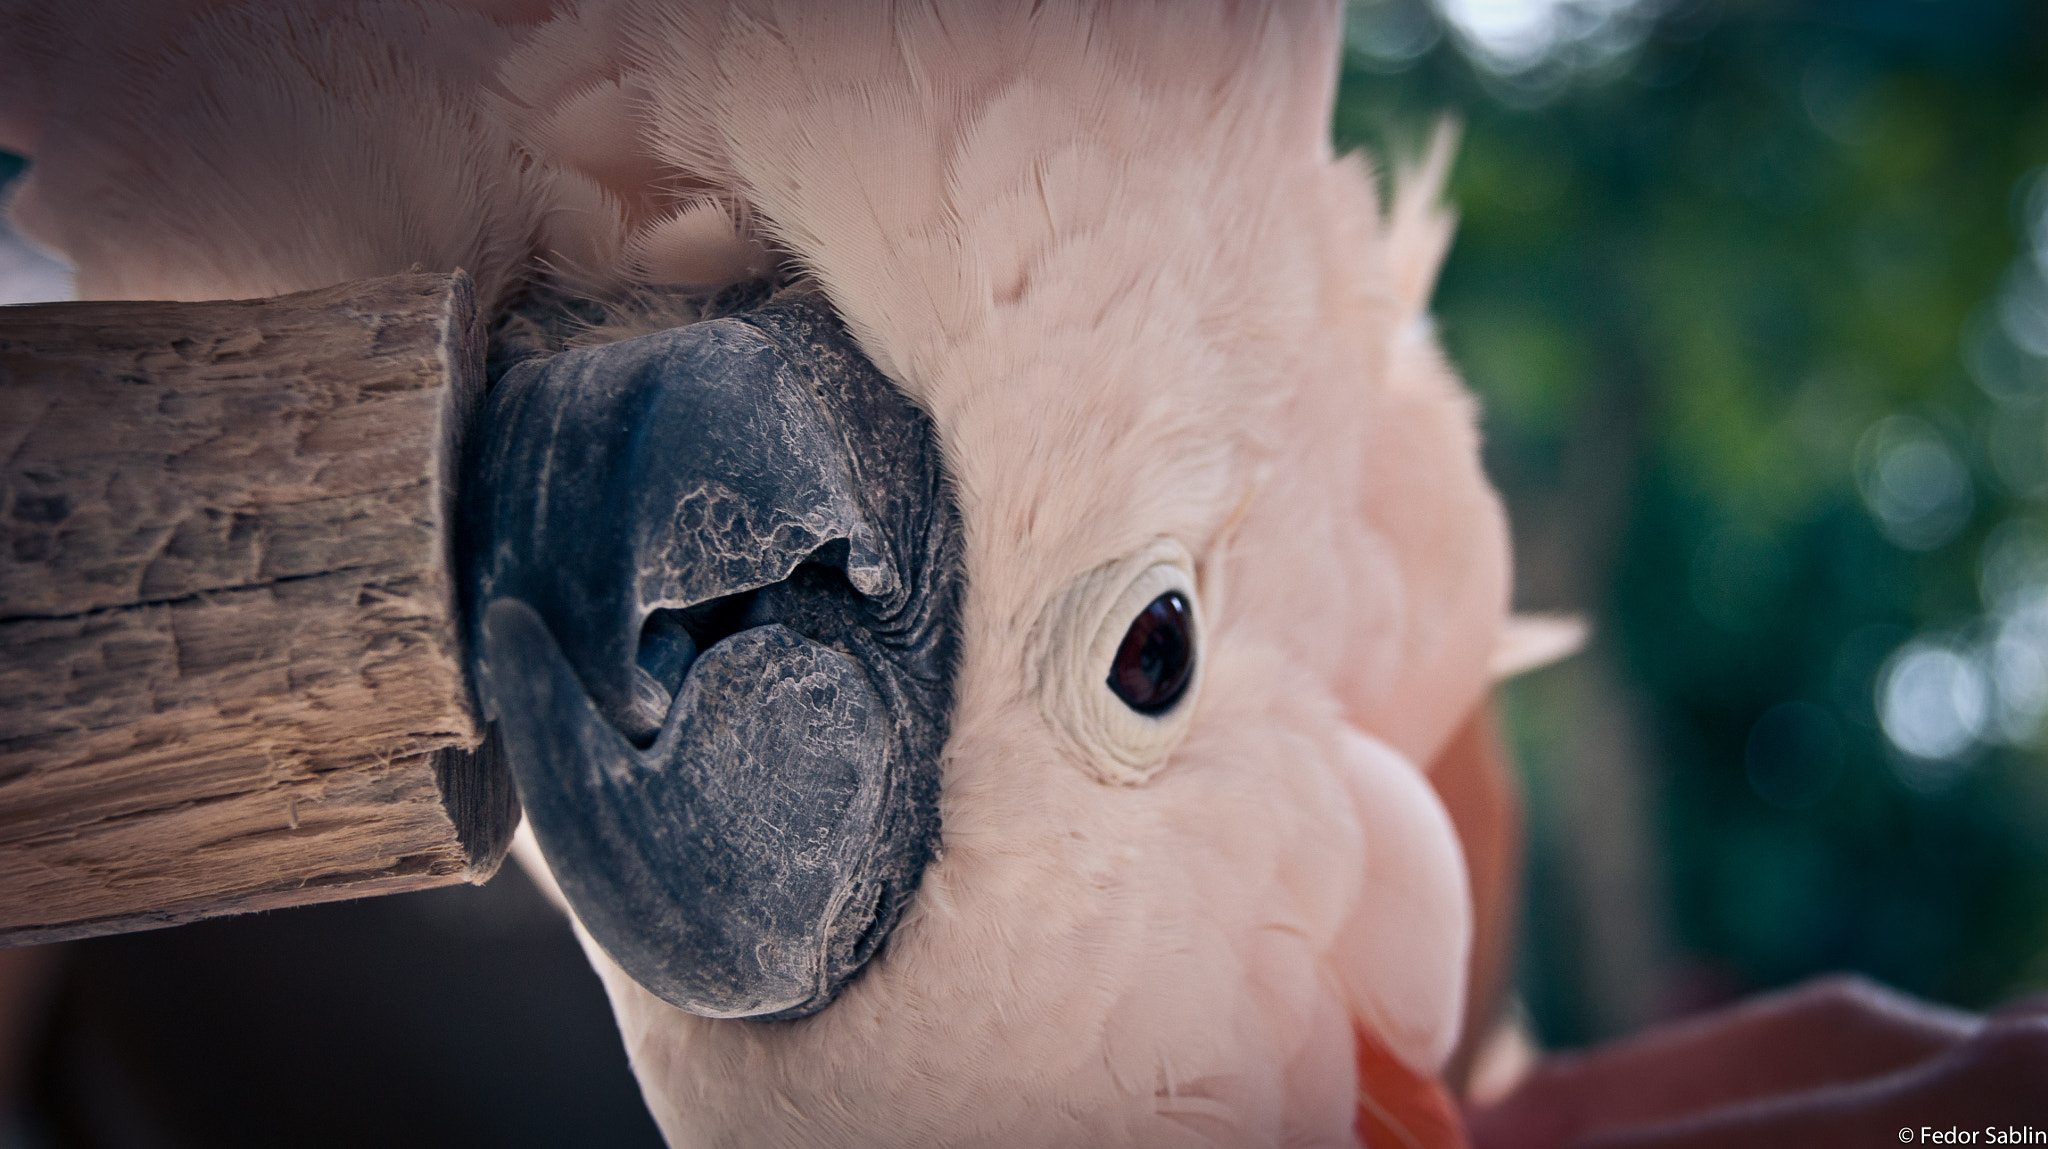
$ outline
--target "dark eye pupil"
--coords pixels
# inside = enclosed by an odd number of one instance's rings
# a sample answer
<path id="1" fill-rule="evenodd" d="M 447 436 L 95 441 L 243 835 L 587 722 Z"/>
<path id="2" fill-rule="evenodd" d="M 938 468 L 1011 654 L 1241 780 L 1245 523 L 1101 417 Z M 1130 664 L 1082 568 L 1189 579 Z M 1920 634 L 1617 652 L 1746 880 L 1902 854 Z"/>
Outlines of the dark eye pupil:
<path id="1" fill-rule="evenodd" d="M 1107 682 L 1112 691 L 1131 708 L 1143 714 L 1157 714 L 1171 707 L 1182 695 L 1192 673 L 1194 655 L 1188 605 L 1179 592 L 1170 591 L 1153 600 L 1132 622 L 1116 653 Z"/>

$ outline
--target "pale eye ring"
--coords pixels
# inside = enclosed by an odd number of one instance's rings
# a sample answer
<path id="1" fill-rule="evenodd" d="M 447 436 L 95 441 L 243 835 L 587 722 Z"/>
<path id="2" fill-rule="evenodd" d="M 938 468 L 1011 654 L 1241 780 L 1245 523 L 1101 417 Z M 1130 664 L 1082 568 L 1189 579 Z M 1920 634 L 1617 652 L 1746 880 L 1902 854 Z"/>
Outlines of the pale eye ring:
<path id="1" fill-rule="evenodd" d="M 1172 708 L 1182 697 L 1192 676 L 1195 658 L 1192 610 L 1179 590 L 1169 590 L 1153 599 L 1130 623 L 1112 661 L 1107 682 L 1113 693 L 1132 710 L 1145 715 L 1158 715 Z"/>
<path id="2" fill-rule="evenodd" d="M 1048 601 L 1033 632 L 1042 712 L 1077 764 L 1100 783 L 1141 786 L 1157 772 L 1191 727 L 1205 676 L 1202 654 L 1207 634 L 1191 556 L 1176 539 L 1161 537 L 1124 556 L 1078 574 L 1061 593 Z"/>

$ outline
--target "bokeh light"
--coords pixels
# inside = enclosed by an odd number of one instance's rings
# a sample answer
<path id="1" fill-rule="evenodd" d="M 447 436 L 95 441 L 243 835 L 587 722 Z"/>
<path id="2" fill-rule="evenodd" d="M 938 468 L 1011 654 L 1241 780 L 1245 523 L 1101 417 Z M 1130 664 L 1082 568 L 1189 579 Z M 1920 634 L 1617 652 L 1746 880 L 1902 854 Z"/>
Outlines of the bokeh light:
<path id="1" fill-rule="evenodd" d="M 1957 772 L 1949 766 L 1975 746 L 1985 731 L 1990 705 L 1988 685 L 1980 667 L 1967 650 L 1924 637 L 1906 644 L 1893 658 L 1882 673 L 1878 707 L 1885 734 L 1907 756 L 1898 768 L 1904 781 L 1918 790 L 1939 790 L 1952 782 Z"/>
<path id="2" fill-rule="evenodd" d="M 1639 0 L 1438 0 L 1442 13 L 1484 65 L 1505 72 L 1525 72 L 1546 61 L 1562 49 L 1590 44 L 1606 55 L 1631 47 L 1634 38 L 1621 20 L 1639 6 Z"/>

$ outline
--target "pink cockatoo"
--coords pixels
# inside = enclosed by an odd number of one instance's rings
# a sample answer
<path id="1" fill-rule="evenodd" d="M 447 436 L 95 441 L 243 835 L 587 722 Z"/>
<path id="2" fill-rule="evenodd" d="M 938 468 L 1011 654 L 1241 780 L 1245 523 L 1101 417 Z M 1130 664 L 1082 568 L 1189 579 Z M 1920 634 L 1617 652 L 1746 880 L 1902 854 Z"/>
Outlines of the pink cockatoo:
<path id="1" fill-rule="evenodd" d="M 811 285 L 894 388 L 930 420 L 959 519 L 957 645 L 950 654 L 950 720 L 936 766 L 939 836 L 879 949 L 822 1006 L 781 1021 L 688 1013 L 635 979 L 600 930 L 586 936 L 655 1119 L 675 1145 L 1399 1145 L 1456 1143 L 1455 1115 L 1436 1080 L 1460 1033 L 1474 915 L 1459 840 L 1426 772 L 1484 697 L 1507 624 L 1508 554 L 1503 514 L 1479 466 L 1472 404 L 1438 350 L 1424 309 L 1450 226 L 1435 204 L 1444 151 L 1382 203 L 1368 164 L 1329 145 L 1341 12 L 1333 2 L 1004 2 L 311 0 L 293 5 L 222 2 L 0 7 L 0 143 L 34 157 L 14 218 L 75 264 L 80 296 L 191 299 L 268 295 L 416 267 L 470 270 L 502 343 L 561 341 L 563 301 L 596 301 L 610 316 L 566 340 L 592 346 L 690 322 L 708 291 L 765 276 Z M 1132 686 L 1126 649 L 1166 602 L 1180 647 L 1172 683 Z"/>

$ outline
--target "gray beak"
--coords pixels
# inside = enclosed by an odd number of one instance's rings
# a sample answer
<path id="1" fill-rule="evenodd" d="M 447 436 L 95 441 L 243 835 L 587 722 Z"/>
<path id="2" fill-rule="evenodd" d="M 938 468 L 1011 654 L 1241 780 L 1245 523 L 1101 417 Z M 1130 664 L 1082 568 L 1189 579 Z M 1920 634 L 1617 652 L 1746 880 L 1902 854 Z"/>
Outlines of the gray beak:
<path id="1" fill-rule="evenodd" d="M 751 312 L 513 367 L 491 393 L 465 484 L 464 535 L 473 663 L 484 713 L 495 722 L 527 816 L 566 896 L 595 941 L 644 987 L 683 1010 L 711 1017 L 798 1017 L 824 1007 L 886 939 L 938 843 L 938 759 L 947 731 L 960 583 L 957 522 L 930 422 L 878 373 L 816 297 L 782 296 Z"/>

